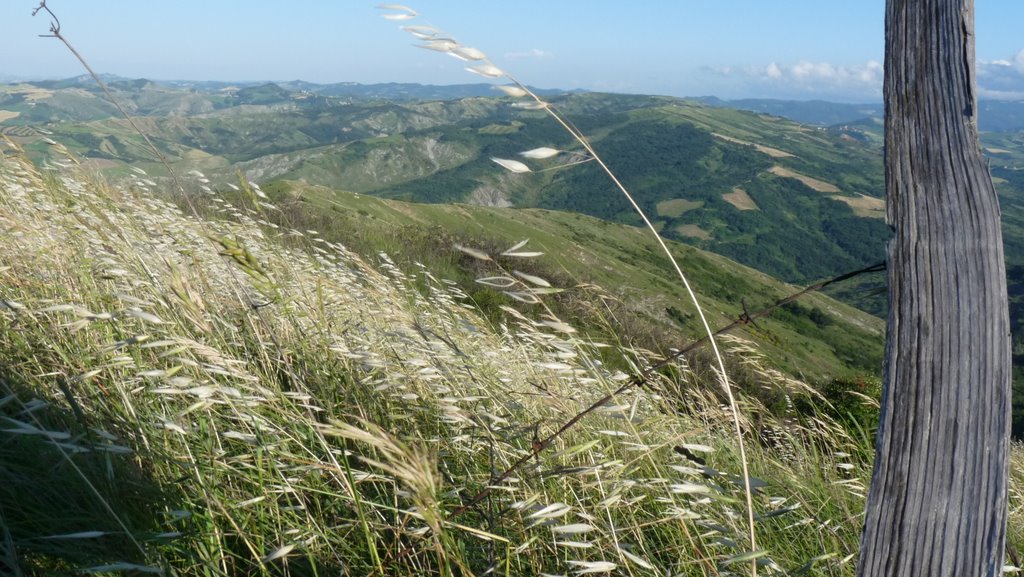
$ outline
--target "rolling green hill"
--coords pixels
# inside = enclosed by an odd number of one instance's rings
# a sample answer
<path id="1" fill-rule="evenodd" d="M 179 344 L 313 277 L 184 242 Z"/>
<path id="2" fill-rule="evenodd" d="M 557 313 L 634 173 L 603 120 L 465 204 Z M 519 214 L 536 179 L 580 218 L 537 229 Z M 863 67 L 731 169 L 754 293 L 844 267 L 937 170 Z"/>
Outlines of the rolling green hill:
<path id="1" fill-rule="evenodd" d="M 355 102 L 267 85 L 194 93 L 145 82 L 117 81 L 113 86 L 128 97 L 132 113 L 148 115 L 139 121 L 166 155 L 181 167 L 227 176 L 240 166 L 258 182 L 285 179 L 417 202 L 456 202 L 568 210 L 634 225 L 637 219 L 597 170 L 589 165 L 523 175 L 503 175 L 490 160 L 539 146 L 572 147 L 558 125 L 540 112 L 518 110 L 500 98 L 475 98 L 438 102 Z M 886 231 L 880 220 L 880 162 L 876 150 L 848 138 L 773 117 L 707 106 L 694 101 L 660 97 L 583 94 L 552 97 L 552 103 L 586 134 L 631 187 L 668 237 L 714 251 L 789 281 L 802 282 L 879 261 Z M 58 90 L 22 86 L 18 122 L 39 121 L 54 99 L 69 92 L 79 104 L 58 111 L 69 115 L 82 108 L 86 122 L 48 122 L 41 126 L 69 147 L 107 170 L 127 161 L 160 175 L 161 169 L 122 119 L 97 119 L 102 101 L 78 87 Z M 196 99 L 203 99 L 201 114 L 183 113 Z M 35 110 L 24 110 L 28 93 L 35 94 Z M 682 201 L 702 210 L 675 211 Z M 170 103 L 176 90 L 180 98 L 176 108 Z M 42 153 L 46 146 L 36 142 L 34 151 Z M 786 247 L 803 246 L 797 255 Z"/>
<path id="2" fill-rule="evenodd" d="M 586 304 L 595 298 L 586 287 L 597 287 L 612 298 L 607 304 L 626 325 L 607 327 L 635 345 L 662 352 L 680 347 L 703 334 L 694 309 L 648 232 L 574 213 L 537 209 L 515 209 L 445 204 L 413 204 L 284 181 L 265 189 L 284 212 L 281 223 L 317 228 L 321 234 L 367 253 L 383 251 L 410 266 L 421 261 L 459 281 L 464 290 L 493 311 L 495 306 L 515 302 L 474 281 L 480 267 L 466 265 L 473 260 L 451 249 L 456 243 L 477 247 L 494 255 L 522 240 L 529 239 L 528 250 L 544 252 L 544 256 L 527 262 L 505 259 L 505 265 L 542 277 L 567 291 L 553 298 L 567 314 L 598 328 L 609 320 Z M 881 320 L 823 295 L 815 295 L 782 309 L 743 331 L 774 364 L 814 382 L 876 374 L 881 360 Z M 673 242 L 673 250 L 700 296 L 713 327 L 724 326 L 749 311 L 758 310 L 800 289 L 709 252 Z"/>

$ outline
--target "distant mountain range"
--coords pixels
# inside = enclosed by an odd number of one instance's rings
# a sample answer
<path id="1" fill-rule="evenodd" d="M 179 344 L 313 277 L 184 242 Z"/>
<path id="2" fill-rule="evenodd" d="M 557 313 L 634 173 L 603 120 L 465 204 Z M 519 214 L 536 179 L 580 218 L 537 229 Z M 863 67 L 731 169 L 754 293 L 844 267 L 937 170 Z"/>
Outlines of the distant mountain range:
<path id="1" fill-rule="evenodd" d="M 510 175 L 496 169 L 491 157 L 514 158 L 519 152 L 543 145 L 573 150 L 563 131 L 541 111 L 523 111 L 489 84 L 442 85 L 341 83 L 328 85 L 297 81 L 281 83 L 166 82 L 103 76 L 118 100 L 132 115 L 144 117 L 151 137 L 174 165 L 228 177 L 240 168 L 257 181 L 289 180 L 389 198 L 432 203 L 463 202 L 495 206 L 535 207 L 571 211 L 635 225 L 637 219 L 592 164 L 561 171 L 548 161 L 532 174 Z M 809 101 L 686 99 L 658 96 L 547 91 L 545 97 L 592 139 L 616 170 L 629 180 L 641 203 L 669 238 L 709 249 L 790 282 L 806 282 L 881 259 L 885 237 L 881 145 L 881 106 Z M 0 86 L 0 133 L 22 138 L 32 154 L 45 155 L 49 147 L 31 132 L 37 127 L 103 169 L 117 173 L 130 164 L 159 174 L 162 169 L 88 76 Z M 1005 194 L 1007 222 L 1024 203 L 1024 144 L 1016 130 L 1024 129 L 1024 102 L 982 102 L 982 128 L 1009 127 L 982 135 L 994 174 Z M 1024 251 L 1024 222 L 1007 230 L 1007 243 Z"/>
<path id="2" fill-rule="evenodd" d="M 137 84 L 141 82 L 202 92 L 213 92 L 274 84 L 287 91 L 304 92 L 333 97 L 398 101 L 429 100 L 448 100 L 464 98 L 494 96 L 498 94 L 491 83 L 482 83 L 446 85 L 428 85 L 413 83 L 386 83 L 364 84 L 352 82 L 321 84 L 301 80 L 285 81 L 250 81 L 244 82 L 165 80 L 156 81 L 133 79 L 112 75 L 101 75 L 105 82 Z M 693 98 L 710 106 L 745 110 L 782 117 L 806 124 L 830 126 L 883 117 L 884 109 L 882 103 L 839 103 L 820 100 L 724 99 L 713 96 Z M 1000 132 L 1024 130 L 1024 101 L 982 100 L 980 104 L 979 126 L 982 131 Z M 56 80 L 34 80 L 27 83 L 44 88 L 91 87 L 93 81 L 88 75 Z M 581 89 L 544 89 L 531 87 L 537 94 L 546 96 L 588 92 Z M 0 76 L 0 82 L 13 82 L 14 78 Z"/>
<path id="3" fill-rule="evenodd" d="M 828 126 L 857 122 L 866 119 L 881 119 L 884 115 L 884 107 L 881 103 L 847 104 L 816 100 L 806 101 L 760 99 L 723 100 L 716 97 L 703 97 L 700 101 L 712 106 L 746 110 L 788 118 L 803 123 Z M 982 131 L 1001 132 L 1024 130 L 1024 101 L 982 100 L 979 104 L 979 127 Z"/>
<path id="4" fill-rule="evenodd" d="M 840 103 L 817 100 L 802 101 L 794 100 L 752 99 L 726 100 L 712 96 L 699 98 L 698 100 L 711 106 L 745 110 L 787 118 L 801 123 L 828 126 L 848 123 L 868 118 L 882 118 L 884 111 L 883 103 L 870 103 L 856 104 Z"/>
<path id="5" fill-rule="evenodd" d="M 325 96 L 402 101 L 415 100 L 448 100 L 461 98 L 495 96 L 499 94 L 493 84 L 483 83 L 444 85 L 429 85 L 413 83 L 386 83 L 366 84 L 347 82 L 320 84 L 300 80 L 286 81 L 250 81 L 240 82 L 136 79 L 104 74 L 100 75 L 103 81 L 111 84 L 132 85 L 140 87 L 146 84 L 208 92 L 212 92 L 255 87 L 274 84 L 289 92 L 307 92 Z M 75 87 L 92 88 L 95 82 L 88 74 L 64 79 L 52 80 L 35 80 L 24 82 L 41 88 L 56 89 Z M 578 89 L 564 90 L 529 87 L 538 95 L 548 95 L 585 92 Z"/>

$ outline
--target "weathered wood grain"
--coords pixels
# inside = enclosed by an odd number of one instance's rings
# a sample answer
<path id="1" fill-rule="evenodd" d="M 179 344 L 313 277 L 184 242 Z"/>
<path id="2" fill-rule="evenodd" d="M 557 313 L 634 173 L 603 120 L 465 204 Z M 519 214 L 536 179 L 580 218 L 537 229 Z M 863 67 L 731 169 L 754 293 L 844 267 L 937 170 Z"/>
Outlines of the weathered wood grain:
<path id="1" fill-rule="evenodd" d="M 885 122 L 887 217 L 895 235 L 889 247 L 889 315 L 881 424 L 857 571 L 858 576 L 994 576 L 1002 573 L 1006 524 L 1011 362 L 1005 274 L 997 197 L 978 142 L 976 110 L 973 0 L 888 0 L 886 9 Z"/>

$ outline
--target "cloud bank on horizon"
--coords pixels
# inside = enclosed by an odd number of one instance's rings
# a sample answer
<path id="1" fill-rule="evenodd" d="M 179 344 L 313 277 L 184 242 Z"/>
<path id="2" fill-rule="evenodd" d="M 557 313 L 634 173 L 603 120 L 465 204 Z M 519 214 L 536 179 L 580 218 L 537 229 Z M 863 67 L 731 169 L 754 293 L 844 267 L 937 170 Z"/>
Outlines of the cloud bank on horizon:
<path id="1" fill-rule="evenodd" d="M 977 78 L 980 96 L 986 98 L 1005 100 L 1024 100 L 1024 48 L 1015 55 L 1009 59 L 978 63 Z"/>
<path id="2" fill-rule="evenodd" d="M 781 64 L 773 61 L 766 65 L 704 67 L 704 71 L 739 90 L 767 95 L 765 97 L 835 100 L 877 101 L 881 99 L 884 70 L 883 64 L 873 59 L 862 64 L 854 65 L 837 65 L 826 62 L 801 61 L 790 64 Z M 982 60 L 977 61 L 977 81 L 980 98 L 999 100 L 1024 100 L 1024 48 L 1011 58 L 988 61 Z"/>
<path id="3" fill-rule="evenodd" d="M 745 87 L 749 92 L 770 95 L 776 98 L 808 98 L 829 100 L 878 101 L 882 96 L 883 65 L 879 62 L 870 60 L 864 64 L 849 66 L 837 65 L 826 62 L 799 61 L 793 64 L 780 64 L 774 61 L 762 66 L 724 67 L 707 67 L 706 71 L 725 80 Z"/>

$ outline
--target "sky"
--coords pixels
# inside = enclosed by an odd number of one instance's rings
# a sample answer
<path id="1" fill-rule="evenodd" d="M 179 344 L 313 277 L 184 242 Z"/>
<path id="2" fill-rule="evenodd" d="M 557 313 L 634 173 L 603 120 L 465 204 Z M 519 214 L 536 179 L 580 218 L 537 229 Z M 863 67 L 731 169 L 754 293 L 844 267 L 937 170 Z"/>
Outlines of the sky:
<path id="1" fill-rule="evenodd" d="M 881 99 L 884 16 L 884 0 L 405 0 L 419 14 L 414 20 L 386 20 L 376 3 L 353 0 L 306 0 L 302 2 L 251 0 L 47 0 L 61 21 L 63 34 L 97 71 L 129 77 L 167 80 L 280 81 L 453 84 L 485 81 L 464 70 L 466 64 L 440 53 L 415 47 L 417 40 L 399 28 L 404 25 L 430 25 L 442 29 L 463 44 L 485 51 L 492 62 L 526 84 L 539 87 L 685 96 L 716 96 L 727 99 L 750 98 L 822 99 L 849 102 L 875 102 Z M 988 98 L 1024 99 L 1024 0 L 977 0 L 976 21 L 979 94 Z M 49 30 L 47 15 L 30 16 L 40 0 L 0 0 L 0 81 L 64 78 L 84 73 L 79 63 L 56 39 L 38 37 Z"/>

